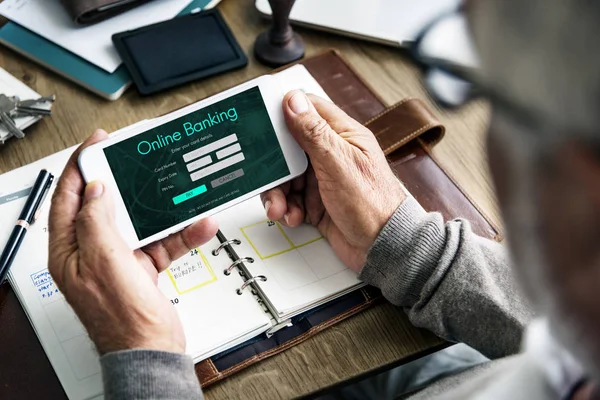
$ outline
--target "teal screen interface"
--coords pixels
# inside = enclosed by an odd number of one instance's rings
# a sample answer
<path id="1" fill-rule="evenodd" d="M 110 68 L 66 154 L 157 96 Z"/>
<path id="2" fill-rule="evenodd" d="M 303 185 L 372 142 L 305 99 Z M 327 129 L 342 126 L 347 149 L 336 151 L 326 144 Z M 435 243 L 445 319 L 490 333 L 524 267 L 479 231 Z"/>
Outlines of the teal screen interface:
<path id="1" fill-rule="evenodd" d="M 290 172 L 258 87 L 255 87 L 105 148 L 104 152 L 139 240 L 144 239 L 279 179 L 289 176 Z"/>

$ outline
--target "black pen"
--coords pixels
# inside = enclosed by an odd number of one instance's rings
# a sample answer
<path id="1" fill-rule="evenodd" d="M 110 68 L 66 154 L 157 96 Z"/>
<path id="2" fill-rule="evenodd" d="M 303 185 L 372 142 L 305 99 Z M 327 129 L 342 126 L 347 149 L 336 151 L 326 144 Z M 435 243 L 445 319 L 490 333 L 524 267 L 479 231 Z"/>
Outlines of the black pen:
<path id="1" fill-rule="evenodd" d="M 39 212 L 55 177 L 45 169 L 41 170 L 30 193 L 6 245 L 0 257 L 0 284 L 3 282 L 25 236 L 29 227 L 35 220 L 38 216 Z"/>

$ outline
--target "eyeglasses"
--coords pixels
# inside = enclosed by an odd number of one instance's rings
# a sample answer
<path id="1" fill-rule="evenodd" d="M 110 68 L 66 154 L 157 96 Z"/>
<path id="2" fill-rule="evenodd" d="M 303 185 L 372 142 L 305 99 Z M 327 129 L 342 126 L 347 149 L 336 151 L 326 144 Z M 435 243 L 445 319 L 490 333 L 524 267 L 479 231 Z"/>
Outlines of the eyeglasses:
<path id="1" fill-rule="evenodd" d="M 431 22 L 419 33 L 409 49 L 414 62 L 418 64 L 423 71 L 425 84 L 432 97 L 441 105 L 447 108 L 455 108 L 482 94 L 476 83 L 476 76 L 479 65 L 479 59 L 469 33 L 465 13 L 460 9 L 450 13 L 442 15 Z"/>
<path id="2" fill-rule="evenodd" d="M 444 108 L 457 108 L 477 97 L 484 97 L 490 100 L 495 108 L 502 110 L 524 125 L 535 126 L 542 120 L 539 115 L 526 107 L 508 99 L 504 94 L 484 84 L 480 72 L 480 60 L 472 39 L 463 7 L 459 9 L 443 14 L 424 27 L 409 48 L 409 53 L 413 61 L 422 69 L 426 88 L 434 100 Z"/>

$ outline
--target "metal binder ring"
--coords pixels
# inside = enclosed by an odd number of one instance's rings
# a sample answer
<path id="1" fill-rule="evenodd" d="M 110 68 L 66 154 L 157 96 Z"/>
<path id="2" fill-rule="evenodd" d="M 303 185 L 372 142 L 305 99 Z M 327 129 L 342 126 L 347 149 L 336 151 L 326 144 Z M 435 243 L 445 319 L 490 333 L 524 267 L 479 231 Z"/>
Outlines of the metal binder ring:
<path id="1" fill-rule="evenodd" d="M 241 241 L 238 239 L 230 239 L 232 240 L 228 240 L 220 244 L 220 246 L 216 249 L 213 250 L 212 253 L 214 256 L 218 256 L 221 250 L 227 246 L 232 244 L 239 245 L 241 244 Z"/>
<path id="2" fill-rule="evenodd" d="M 261 282 L 267 281 L 267 278 L 263 275 L 260 275 L 253 277 L 245 281 L 242 286 L 238 289 L 236 291 L 237 294 L 240 295 L 242 294 L 243 290 L 247 287 L 252 283 L 258 281 L 263 281 Z"/>
<path id="3" fill-rule="evenodd" d="M 245 262 L 252 263 L 254 262 L 254 259 L 250 257 L 244 257 L 233 262 L 228 268 L 223 271 L 226 276 L 230 275 L 232 269 L 236 267 L 240 264 Z"/>

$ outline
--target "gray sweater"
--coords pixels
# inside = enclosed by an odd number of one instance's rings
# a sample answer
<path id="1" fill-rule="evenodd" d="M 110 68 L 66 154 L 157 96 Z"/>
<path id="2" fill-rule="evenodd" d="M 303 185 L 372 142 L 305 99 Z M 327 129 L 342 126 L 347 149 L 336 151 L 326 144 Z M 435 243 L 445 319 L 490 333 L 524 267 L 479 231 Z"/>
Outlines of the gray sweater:
<path id="1" fill-rule="evenodd" d="M 466 343 L 492 359 L 508 356 L 518 351 L 524 327 L 532 317 L 532 312 L 520 295 L 512 276 L 506 252 L 501 245 L 474 235 L 467 221 L 456 220 L 445 223 L 439 213 L 425 213 L 415 200 L 409 197 L 397 210 L 380 233 L 369 253 L 366 264 L 360 275 L 362 280 L 381 289 L 385 297 L 394 304 L 403 307 L 414 325 L 428 329 L 448 341 Z M 104 355 L 101 360 L 106 398 L 198 399 L 202 396 L 191 358 L 185 355 L 145 350 L 129 350 Z M 442 393 L 448 399 L 450 389 L 457 390 L 455 398 L 465 398 L 478 392 L 492 376 L 497 378 L 499 373 L 513 371 L 522 363 L 517 356 L 467 371 L 438 383 L 415 397 L 429 398 Z M 477 390 L 473 389 L 474 382 L 480 382 Z M 462 383 L 469 385 L 461 390 Z"/>

